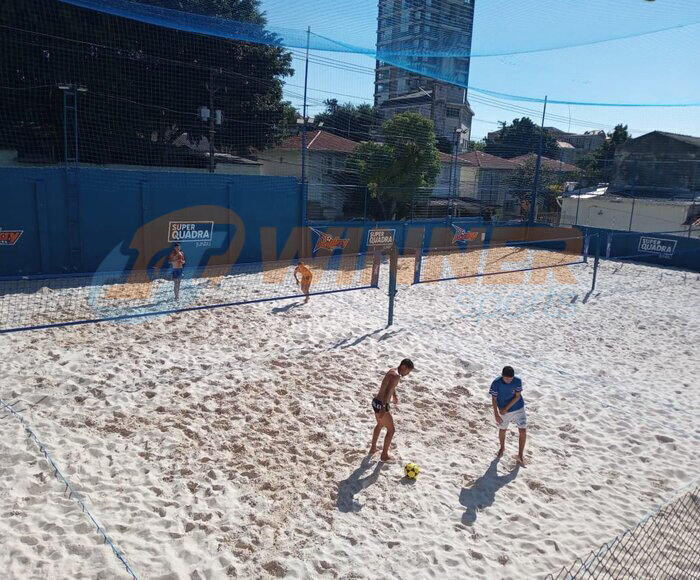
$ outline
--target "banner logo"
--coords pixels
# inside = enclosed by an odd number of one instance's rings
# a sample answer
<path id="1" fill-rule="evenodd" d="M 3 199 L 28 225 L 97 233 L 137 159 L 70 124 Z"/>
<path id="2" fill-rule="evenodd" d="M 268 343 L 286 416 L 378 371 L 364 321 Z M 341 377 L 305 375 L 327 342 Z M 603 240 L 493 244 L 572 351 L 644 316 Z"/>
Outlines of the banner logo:
<path id="1" fill-rule="evenodd" d="M 313 251 L 315 253 L 320 249 L 324 249 L 333 252 L 334 250 L 339 248 L 343 249 L 349 244 L 349 239 L 342 239 L 338 237 L 332 236 L 324 232 L 322 232 L 313 228 L 310 228 L 318 237 L 316 245 Z"/>
<path id="2" fill-rule="evenodd" d="M 671 258 L 674 254 L 677 242 L 676 240 L 665 239 L 642 236 L 640 238 L 638 250 L 644 253 L 648 253 L 656 255 L 662 258 Z"/>
<path id="3" fill-rule="evenodd" d="M 168 233 L 168 242 L 212 242 L 214 221 L 204 221 L 182 222 L 169 222 Z"/>
<path id="4" fill-rule="evenodd" d="M 14 246 L 23 233 L 23 230 L 2 230 L 0 227 L 0 246 Z"/>
<path id="5" fill-rule="evenodd" d="M 455 229 L 455 233 L 453 237 L 452 244 L 464 241 L 471 241 L 476 240 L 479 236 L 479 232 L 473 232 L 467 231 L 462 228 L 454 224 L 451 226 Z"/>
<path id="6" fill-rule="evenodd" d="M 371 229 L 368 233 L 368 247 L 389 247 L 393 246 L 395 239 L 395 229 Z"/>

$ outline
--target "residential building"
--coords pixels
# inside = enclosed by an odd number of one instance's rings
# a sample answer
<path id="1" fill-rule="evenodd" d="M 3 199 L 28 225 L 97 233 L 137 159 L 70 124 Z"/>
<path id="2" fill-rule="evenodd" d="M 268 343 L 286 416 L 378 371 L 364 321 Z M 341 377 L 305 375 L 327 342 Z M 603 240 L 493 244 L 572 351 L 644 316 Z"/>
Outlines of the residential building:
<path id="1" fill-rule="evenodd" d="M 561 173 L 576 173 L 579 168 L 571 164 L 566 163 L 561 160 L 553 159 L 543 156 L 541 158 L 541 167 L 553 171 Z M 538 155 L 534 153 L 530 153 L 528 154 L 519 156 L 510 159 L 510 161 L 520 167 L 529 164 L 536 164 Z"/>
<path id="2" fill-rule="evenodd" d="M 474 12 L 474 0 L 379 0 L 377 43 L 377 53 L 388 60 L 377 60 L 375 79 L 375 105 L 386 118 L 393 116 L 401 106 L 404 111 L 416 110 L 434 121 L 437 135 L 452 142 L 456 135 L 458 151 L 466 151 L 471 127 L 471 117 L 467 99 L 470 58 L 465 56 L 448 57 L 435 55 L 436 52 L 453 51 L 468 55 L 471 49 Z M 425 111 L 425 101 L 414 102 L 420 92 L 432 102 L 429 111 Z M 407 102 L 397 102 L 393 99 L 414 94 Z M 455 128 L 461 129 L 455 134 Z"/>
<path id="3" fill-rule="evenodd" d="M 511 160 L 501 158 L 479 151 L 474 151 L 458 155 L 459 167 L 459 197 L 478 199 L 483 205 L 494 208 L 512 205 L 515 201 L 511 193 L 512 188 L 510 182 L 513 176 L 518 169 L 518 165 Z"/>
<path id="4" fill-rule="evenodd" d="M 603 145 L 606 140 L 606 135 L 604 131 L 600 130 L 593 130 L 578 134 L 566 132 L 556 127 L 545 127 L 545 129 L 551 136 L 555 138 L 560 149 L 560 155 L 559 160 L 569 164 L 573 164 L 581 158 L 595 149 Z M 500 131 L 493 131 L 488 133 L 486 139 L 493 142 L 498 136 Z"/>
<path id="5" fill-rule="evenodd" d="M 456 145 L 459 152 L 465 151 L 468 146 L 471 124 L 474 113 L 468 103 L 449 102 L 446 86 L 440 83 L 435 83 L 430 91 L 424 90 L 388 99 L 381 103 L 378 110 L 383 122 L 398 114 L 405 112 L 417 112 L 433 122 L 436 136 L 445 139 L 454 146 Z"/>
<path id="6" fill-rule="evenodd" d="M 345 171 L 347 160 L 358 143 L 321 130 L 313 130 L 306 133 L 306 151 L 305 170 L 308 187 L 308 200 L 314 219 L 334 219 L 342 217 L 346 200 L 356 189 L 340 184 L 338 179 Z M 301 179 L 302 162 L 301 157 L 301 134 L 286 139 L 276 147 L 264 151 L 258 154 L 258 161 L 263 162 L 261 175 L 274 176 L 293 176 Z"/>
<path id="7" fill-rule="evenodd" d="M 623 191 L 633 192 L 633 195 L 694 198 L 700 194 L 700 137 L 690 136 L 659 131 L 654 131 L 628 141 L 617 147 L 615 155 L 615 168 L 611 186 L 616 192 Z"/>

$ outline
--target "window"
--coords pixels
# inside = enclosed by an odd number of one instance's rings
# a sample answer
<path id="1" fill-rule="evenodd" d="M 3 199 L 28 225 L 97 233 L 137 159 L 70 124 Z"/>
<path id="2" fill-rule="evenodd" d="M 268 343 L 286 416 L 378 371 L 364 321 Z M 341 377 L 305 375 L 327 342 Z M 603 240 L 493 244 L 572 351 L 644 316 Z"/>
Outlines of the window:
<path id="1" fill-rule="evenodd" d="M 448 107 L 447 110 L 447 117 L 450 118 L 459 118 L 460 116 L 460 108 Z"/>

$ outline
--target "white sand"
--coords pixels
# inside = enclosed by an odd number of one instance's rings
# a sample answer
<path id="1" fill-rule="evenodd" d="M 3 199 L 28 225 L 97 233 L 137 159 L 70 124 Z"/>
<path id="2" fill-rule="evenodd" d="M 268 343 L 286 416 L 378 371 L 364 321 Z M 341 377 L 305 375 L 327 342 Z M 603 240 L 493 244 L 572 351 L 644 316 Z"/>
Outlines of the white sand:
<path id="1" fill-rule="evenodd" d="M 626 264 L 603 263 L 599 278 L 599 293 L 582 305 L 590 280 L 591 266 L 572 266 L 580 285 L 562 286 L 550 275 L 545 286 L 444 283 L 399 289 L 395 326 L 386 331 L 386 290 L 372 290 L 317 297 L 305 308 L 281 302 L 167 316 L 135 324 L 100 324 L 0 336 L 1 397 L 21 408 L 47 397 L 23 413 L 141 578 L 531 578 L 557 571 L 616 535 L 699 475 L 700 393 L 696 383 L 700 368 L 700 284 L 697 275 Z M 0 567 L 8 578 L 125 578 L 129 577 L 75 503 L 62 496 L 63 489 L 17 421 L 0 410 Z M 517 434 L 512 427 L 503 461 L 491 463 L 498 443 L 487 389 L 504 364 L 512 364 L 523 380 L 530 421 L 526 469 L 514 470 Z M 408 355 L 418 369 L 401 384 L 395 416 L 398 464 L 384 466 L 365 459 L 374 419 L 369 405 L 384 372 Z M 521 315 L 477 319 L 455 299 L 468 290 L 490 311 L 510 294 L 509 311 L 519 311 L 524 297 L 540 297 Z M 547 305 L 547 290 L 578 294 L 575 309 L 564 297 L 558 311 Z M 424 471 L 414 485 L 403 481 L 402 463 L 416 461 Z"/>

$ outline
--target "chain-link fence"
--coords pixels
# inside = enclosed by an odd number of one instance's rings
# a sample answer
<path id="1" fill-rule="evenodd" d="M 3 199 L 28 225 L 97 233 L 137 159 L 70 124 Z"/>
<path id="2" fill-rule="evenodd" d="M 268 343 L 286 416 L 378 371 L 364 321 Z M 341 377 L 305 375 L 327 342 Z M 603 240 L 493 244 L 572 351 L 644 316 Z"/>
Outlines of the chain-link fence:
<path id="1" fill-rule="evenodd" d="M 582 579 L 609 580 L 683 580 L 700 578 L 700 484 L 696 483 L 680 496 L 649 515 L 636 525 L 585 558 L 576 560 L 573 565 L 564 568 L 556 575 L 548 575 L 547 580 L 577 580 Z"/>

